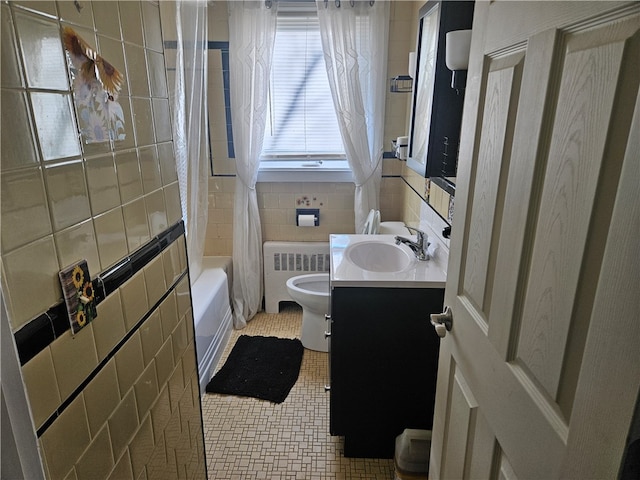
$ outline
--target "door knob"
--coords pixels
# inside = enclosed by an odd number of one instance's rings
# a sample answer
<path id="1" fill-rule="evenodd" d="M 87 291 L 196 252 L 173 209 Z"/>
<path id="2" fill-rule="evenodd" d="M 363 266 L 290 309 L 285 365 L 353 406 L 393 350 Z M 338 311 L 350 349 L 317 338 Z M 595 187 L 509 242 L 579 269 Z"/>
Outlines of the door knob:
<path id="1" fill-rule="evenodd" d="M 437 334 L 440 338 L 444 338 L 446 335 L 447 330 L 445 325 L 443 324 L 435 324 L 434 326 Z"/>
<path id="2" fill-rule="evenodd" d="M 451 331 L 452 327 L 453 319 L 452 312 L 449 306 L 446 306 L 444 312 L 439 314 L 430 314 L 431 323 L 435 328 L 437 335 L 441 338 L 445 338 L 447 331 Z"/>

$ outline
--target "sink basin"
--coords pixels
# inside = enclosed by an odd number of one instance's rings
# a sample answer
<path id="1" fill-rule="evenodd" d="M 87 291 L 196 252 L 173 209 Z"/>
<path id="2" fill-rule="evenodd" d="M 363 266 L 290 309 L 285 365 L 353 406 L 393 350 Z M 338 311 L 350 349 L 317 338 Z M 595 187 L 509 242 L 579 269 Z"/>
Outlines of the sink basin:
<path id="1" fill-rule="evenodd" d="M 362 269 L 372 272 L 386 272 L 390 273 L 403 271 L 415 261 L 413 254 L 409 253 L 402 247 L 391 243 L 385 243 L 377 241 L 365 241 L 363 242 L 355 243 L 346 248 L 344 253 L 347 260 Z"/>
<path id="2" fill-rule="evenodd" d="M 356 234 L 330 234 L 330 254 L 331 262 L 330 283 L 331 287 L 416 288 L 444 288 L 446 284 L 446 268 L 443 269 L 436 256 L 427 261 L 418 261 L 411 249 L 403 244 L 395 245 L 395 235 L 389 234 L 372 235 Z"/>

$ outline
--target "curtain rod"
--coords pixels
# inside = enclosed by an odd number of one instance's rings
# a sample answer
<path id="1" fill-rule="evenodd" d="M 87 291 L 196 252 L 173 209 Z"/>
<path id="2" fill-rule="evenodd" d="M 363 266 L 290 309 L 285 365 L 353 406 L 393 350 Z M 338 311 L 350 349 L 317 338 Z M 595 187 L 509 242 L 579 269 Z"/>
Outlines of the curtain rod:
<path id="1" fill-rule="evenodd" d="M 265 5 L 267 9 L 271 8 L 274 0 L 265 0 Z M 337 8 L 341 8 L 341 0 L 334 0 Z M 349 2 L 351 7 L 355 7 L 355 0 L 350 0 Z M 375 0 L 369 0 L 369 2 L 368 2 L 370 6 L 374 6 L 375 2 Z M 327 8 L 329 0 L 324 0 L 325 8 Z"/>
<path id="2" fill-rule="evenodd" d="M 341 0 L 335 0 L 335 4 L 337 8 L 340 8 L 341 6 Z M 351 7 L 354 7 L 355 5 L 355 0 L 350 0 L 349 2 Z M 369 2 L 368 2 L 370 6 L 373 6 L 375 2 L 375 0 L 369 0 Z M 328 4 L 328 0 L 324 0 L 325 8 L 327 8 Z"/>

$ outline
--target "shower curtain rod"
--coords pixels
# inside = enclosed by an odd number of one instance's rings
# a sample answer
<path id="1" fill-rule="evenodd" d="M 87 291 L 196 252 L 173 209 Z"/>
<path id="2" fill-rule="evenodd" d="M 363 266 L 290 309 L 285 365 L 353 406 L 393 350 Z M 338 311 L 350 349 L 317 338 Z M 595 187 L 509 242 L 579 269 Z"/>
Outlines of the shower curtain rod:
<path id="1" fill-rule="evenodd" d="M 271 8 L 274 0 L 269 0 L 265 0 L 265 5 L 267 9 Z M 334 0 L 337 8 L 341 8 L 341 0 Z M 350 0 L 349 3 L 351 7 L 355 7 L 355 0 Z M 375 4 L 375 0 L 369 0 L 369 5 L 372 6 Z M 327 8 L 329 0 L 324 0 L 325 8 Z M 288 1 L 286 0 L 279 0 L 281 1 Z M 296 1 L 296 0 L 288 0 L 291 1 Z M 298 0 L 297 1 L 301 1 L 302 0 Z M 308 1 L 312 1 L 314 0 L 310 0 Z"/>
<path id="2" fill-rule="evenodd" d="M 335 0 L 335 4 L 337 8 L 340 8 L 341 6 L 341 1 L 339 0 Z M 351 7 L 354 7 L 355 5 L 355 0 L 350 0 L 349 3 Z M 374 5 L 375 1 L 376 0 L 369 0 L 369 5 L 372 6 Z M 324 0 L 325 8 L 327 8 L 328 4 L 328 0 Z"/>

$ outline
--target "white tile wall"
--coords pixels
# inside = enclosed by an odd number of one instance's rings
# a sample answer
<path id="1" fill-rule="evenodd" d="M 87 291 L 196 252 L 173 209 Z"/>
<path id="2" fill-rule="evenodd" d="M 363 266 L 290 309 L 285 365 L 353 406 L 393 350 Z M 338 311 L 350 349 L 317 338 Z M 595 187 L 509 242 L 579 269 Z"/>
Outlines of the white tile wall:
<path id="1" fill-rule="evenodd" d="M 11 112 L 11 115 L 3 115 L 1 121 L 2 134 L 5 139 L 11 139 L 11 141 L 3 141 L 0 145 L 2 171 L 14 168 L 36 165 L 38 160 L 27 103 L 27 96 L 23 91 L 3 89 L 0 92 L 1 101 L 4 109 Z M 3 63 L 2 69 L 4 82 L 5 67 Z M 3 50 L 3 61 L 5 54 Z"/>
<path id="2" fill-rule="evenodd" d="M 23 55 L 28 87 L 56 90 L 68 90 L 69 86 L 63 48 L 60 38 L 59 28 L 56 21 L 26 12 L 14 10 L 19 42 Z"/>
<path id="3" fill-rule="evenodd" d="M 2 228 L 1 232 L 2 240 L 2 251 L 7 252 L 51 233 L 52 229 L 42 174 L 42 170 L 39 166 L 15 171 L 5 172 L 0 176 L 2 212 L 2 221 L 6 227 L 11 224 L 11 228 Z M 24 222 L 25 214 L 30 221 Z"/>
<path id="4" fill-rule="evenodd" d="M 78 157 L 81 152 L 73 111 L 71 95 L 65 94 L 42 92 L 31 92 L 30 96 L 42 158 L 46 161 L 69 157 Z"/>

